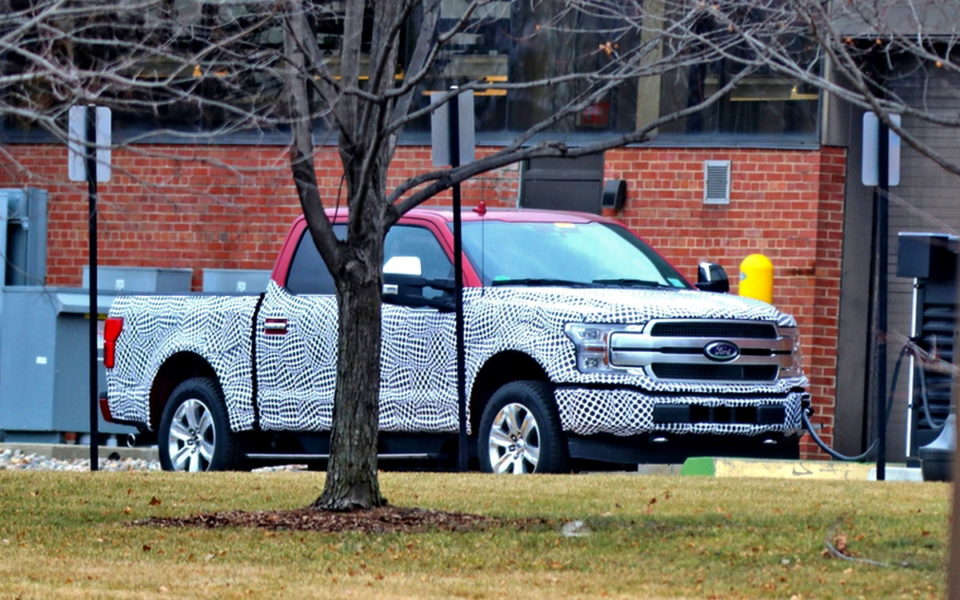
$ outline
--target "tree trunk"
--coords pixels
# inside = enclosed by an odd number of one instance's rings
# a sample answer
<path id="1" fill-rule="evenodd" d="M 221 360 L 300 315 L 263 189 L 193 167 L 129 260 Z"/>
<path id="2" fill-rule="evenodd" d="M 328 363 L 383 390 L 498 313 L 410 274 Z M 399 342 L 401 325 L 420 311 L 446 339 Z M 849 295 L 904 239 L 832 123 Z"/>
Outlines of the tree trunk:
<path id="1" fill-rule="evenodd" d="M 377 469 L 377 446 L 379 415 L 380 350 L 383 237 L 377 220 L 370 220 L 361 240 L 351 240 L 346 249 L 347 259 L 335 280 L 338 288 L 339 331 L 336 396 L 334 406 L 330 459 L 323 493 L 312 506 L 320 510 L 348 511 L 372 508 L 388 503 L 380 491 Z"/>

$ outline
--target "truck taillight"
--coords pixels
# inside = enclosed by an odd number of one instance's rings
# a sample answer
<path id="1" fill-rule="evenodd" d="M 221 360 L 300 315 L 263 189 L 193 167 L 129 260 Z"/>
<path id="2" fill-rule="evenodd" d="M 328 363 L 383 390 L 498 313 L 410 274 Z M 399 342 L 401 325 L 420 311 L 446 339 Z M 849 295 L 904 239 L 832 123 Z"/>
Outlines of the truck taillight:
<path id="1" fill-rule="evenodd" d="M 107 368 L 113 368 L 115 364 L 116 354 L 116 342 L 123 328 L 123 318 L 114 317 L 107 318 L 104 324 L 104 366 Z"/>
<path id="2" fill-rule="evenodd" d="M 106 393 L 102 393 L 99 397 L 99 407 L 102 415 L 105 421 L 109 422 L 113 422 L 113 417 L 109 405 L 108 397 Z"/>

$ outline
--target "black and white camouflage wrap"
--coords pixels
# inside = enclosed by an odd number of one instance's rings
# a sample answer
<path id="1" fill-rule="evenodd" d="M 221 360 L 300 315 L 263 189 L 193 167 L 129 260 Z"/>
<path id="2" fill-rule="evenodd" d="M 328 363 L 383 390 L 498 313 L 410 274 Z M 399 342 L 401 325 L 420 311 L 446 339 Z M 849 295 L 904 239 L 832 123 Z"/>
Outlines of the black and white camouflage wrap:
<path id="1" fill-rule="evenodd" d="M 119 296 L 111 305 L 110 316 L 124 318 L 123 329 L 119 339 L 115 368 L 107 370 L 108 396 L 112 415 L 117 419 L 150 425 L 150 390 L 157 373 L 164 364 L 178 353 L 191 353 L 204 357 L 217 374 L 225 399 L 232 427 L 239 430 L 252 428 L 254 417 L 252 398 L 252 320 L 258 296 Z"/>
<path id="2" fill-rule="evenodd" d="M 573 343 L 563 331 L 568 323 L 613 324 L 642 324 L 652 319 L 742 319 L 770 321 L 784 327 L 796 327 L 793 318 L 764 303 L 729 295 L 673 290 L 496 287 L 465 289 L 467 393 L 487 360 L 503 352 L 522 352 L 536 361 L 557 386 L 556 398 L 563 428 L 573 433 L 631 435 L 653 431 L 652 411 L 655 403 L 678 402 L 712 405 L 785 404 L 787 421 L 781 425 L 677 424 L 657 429 L 677 433 L 732 433 L 757 434 L 769 431 L 797 432 L 800 427 L 800 389 L 808 383 L 803 376 L 762 383 L 695 382 L 654 380 L 641 369 L 590 375 L 578 371 Z M 256 297 L 134 297 L 118 299 L 110 314 L 126 318 L 119 342 L 117 367 L 108 373 L 111 410 L 119 418 L 147 423 L 149 385 L 163 361 L 178 352 L 194 352 L 206 358 L 220 378 L 233 428 L 241 431 L 255 426 L 250 363 L 252 318 Z M 256 346 L 259 426 L 266 431 L 322 431 L 331 428 L 337 354 L 336 299 L 331 296 L 294 296 L 271 280 L 258 319 Z M 454 432 L 458 429 L 455 372 L 454 319 L 451 313 L 384 305 L 381 380 L 380 426 L 383 431 Z M 264 322 L 285 319 L 288 331 L 281 335 L 264 333 Z"/>
<path id="3" fill-rule="evenodd" d="M 784 397 L 752 397 L 748 399 L 724 398 L 705 396 L 657 396 L 627 389 L 603 390 L 558 388 L 555 393 L 563 429 L 583 435 L 590 435 L 604 433 L 624 436 L 655 431 L 678 434 L 722 434 L 757 435 L 776 432 L 797 433 L 802 429 L 801 416 L 803 393 L 793 392 Z M 690 423 L 673 423 L 654 426 L 653 409 L 656 404 L 677 404 L 732 407 L 766 405 L 783 405 L 786 418 L 784 424 Z"/>

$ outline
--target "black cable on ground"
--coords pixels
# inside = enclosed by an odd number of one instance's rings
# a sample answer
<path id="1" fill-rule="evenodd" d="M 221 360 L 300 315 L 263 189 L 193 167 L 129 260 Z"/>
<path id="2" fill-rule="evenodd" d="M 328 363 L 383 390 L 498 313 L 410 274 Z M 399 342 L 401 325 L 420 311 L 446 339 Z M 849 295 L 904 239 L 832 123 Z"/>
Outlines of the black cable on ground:
<path id="1" fill-rule="evenodd" d="M 920 388 L 920 396 L 921 400 L 920 404 L 922 411 L 921 415 L 930 429 L 940 429 L 946 421 L 946 418 L 940 421 L 936 420 L 931 413 L 927 395 L 926 378 L 926 374 L 922 366 L 918 368 L 918 377 Z"/>
<path id="2" fill-rule="evenodd" d="M 802 423 L 816 444 L 826 453 L 837 460 L 855 462 L 863 461 L 870 457 L 877 448 L 878 443 L 875 438 L 863 453 L 851 456 L 842 454 L 835 450 L 820 438 L 809 418 L 811 411 L 809 407 L 801 412 Z M 903 347 L 898 355 L 893 371 L 891 383 L 887 397 L 886 414 L 888 423 L 891 412 L 895 390 L 897 385 L 903 358 L 912 352 L 912 345 L 908 343 Z M 924 394 L 924 405 L 926 405 Z"/>

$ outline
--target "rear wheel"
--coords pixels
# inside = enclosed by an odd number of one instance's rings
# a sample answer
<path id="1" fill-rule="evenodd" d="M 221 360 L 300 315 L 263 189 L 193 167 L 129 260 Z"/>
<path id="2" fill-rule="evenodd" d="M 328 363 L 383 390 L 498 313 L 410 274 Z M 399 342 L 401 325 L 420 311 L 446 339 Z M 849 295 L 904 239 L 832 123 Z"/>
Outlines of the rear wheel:
<path id="1" fill-rule="evenodd" d="M 183 471 L 200 471 L 231 470 L 239 467 L 241 454 L 236 434 L 231 431 L 222 394 L 218 386 L 211 379 L 198 377 L 186 380 L 174 389 L 165 407 L 161 420 L 158 439 L 158 446 L 161 465 L 164 470 Z"/>
<path id="2" fill-rule="evenodd" d="M 484 411 L 481 420 L 478 442 L 478 454 L 482 471 L 519 474 L 567 472 L 569 463 L 565 441 L 554 405 L 552 390 L 547 383 L 536 381 L 518 381 L 505 384 L 493 394 Z"/>

